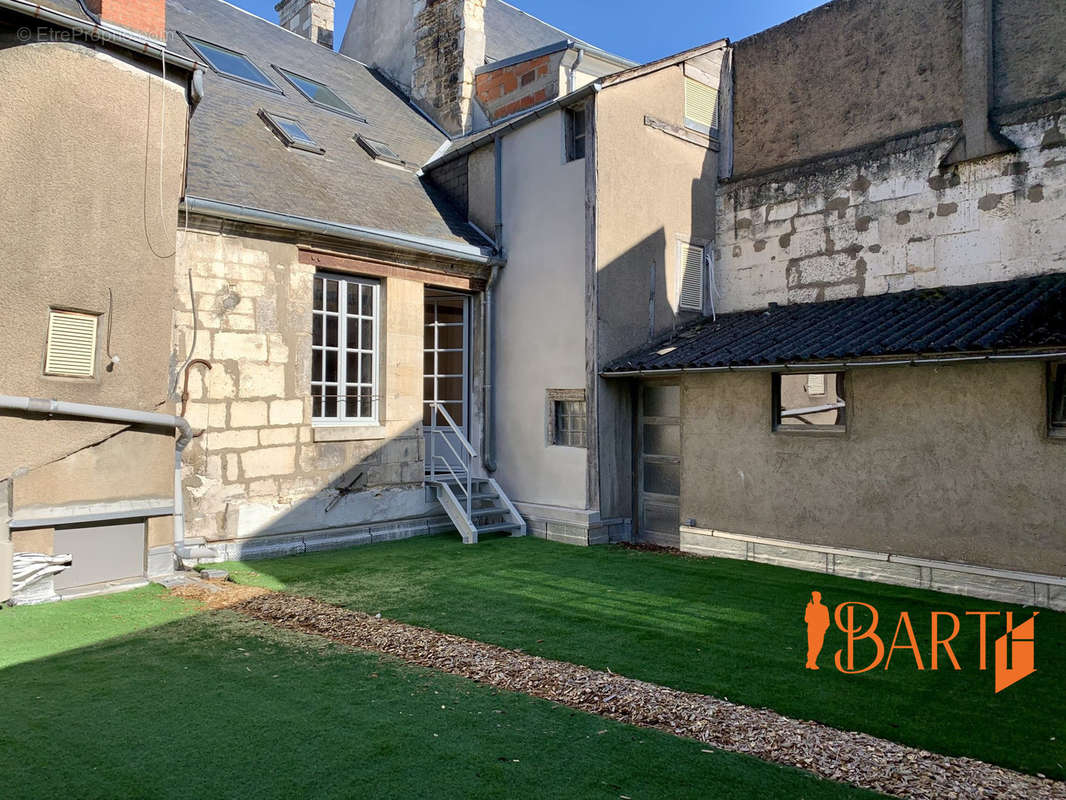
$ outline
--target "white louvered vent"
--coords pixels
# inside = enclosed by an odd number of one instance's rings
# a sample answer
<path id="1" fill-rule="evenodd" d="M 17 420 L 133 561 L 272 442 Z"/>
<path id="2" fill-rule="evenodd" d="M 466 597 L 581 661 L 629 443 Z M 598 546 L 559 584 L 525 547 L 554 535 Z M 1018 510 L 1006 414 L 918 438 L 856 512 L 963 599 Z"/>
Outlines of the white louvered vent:
<path id="1" fill-rule="evenodd" d="M 686 125 L 709 135 L 718 129 L 718 90 L 691 78 L 685 77 L 685 109 Z"/>
<path id="2" fill-rule="evenodd" d="M 703 307 L 704 282 L 703 275 L 704 248 L 679 241 L 678 246 L 679 308 L 690 310 L 702 311 Z"/>
<path id="3" fill-rule="evenodd" d="M 45 374 L 81 377 L 92 377 L 94 373 L 98 317 L 92 314 L 55 310 L 50 310 Z"/>
<path id="4" fill-rule="evenodd" d="M 817 373 L 813 373 L 807 375 L 807 382 L 806 391 L 808 395 L 817 396 L 826 394 L 826 378 L 825 374 Z"/>

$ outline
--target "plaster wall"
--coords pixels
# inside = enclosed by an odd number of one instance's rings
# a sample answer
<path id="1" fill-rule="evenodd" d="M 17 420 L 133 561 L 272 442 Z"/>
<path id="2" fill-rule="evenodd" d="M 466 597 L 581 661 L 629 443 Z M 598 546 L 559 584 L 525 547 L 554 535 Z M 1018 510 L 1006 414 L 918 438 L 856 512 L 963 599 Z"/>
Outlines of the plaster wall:
<path id="1" fill-rule="evenodd" d="M 5 290 L 0 296 L 0 392 L 143 410 L 171 411 L 167 402 L 175 241 L 187 107 L 182 72 L 163 82 L 155 68 L 85 45 L 42 42 L 16 45 L 12 38 L 0 42 L 0 79 L 4 86 L 4 112 L 0 117 L 0 136 L 9 146 L 0 149 L 0 215 L 9 234 L 0 239 L 0 261 L 5 267 Z M 121 426 L 0 413 L 0 476 L 50 465 L 16 479 L 12 493 L 18 506 L 113 500 L 171 494 L 173 473 L 173 431 L 119 433 Z M 95 377 L 86 379 L 43 376 L 50 306 L 99 314 Z M 160 121 L 166 115 L 160 173 Z M 107 349 L 121 360 L 108 370 Z"/>
<path id="2" fill-rule="evenodd" d="M 495 156 L 494 145 L 490 144 L 469 154 L 466 160 L 467 169 L 468 200 L 467 205 L 469 219 L 488 235 L 493 236 L 495 224 Z"/>
<path id="3" fill-rule="evenodd" d="M 709 245 L 713 242 L 717 154 L 710 139 L 701 145 L 647 124 L 647 117 L 684 131 L 684 72 L 680 64 L 603 90 L 595 101 L 595 166 L 596 348 L 597 364 L 601 366 L 672 328 L 698 318 L 700 312 L 679 310 L 678 242 Z M 632 516 L 632 405 L 627 383 L 596 378 L 600 512 L 605 519 Z"/>
<path id="4" fill-rule="evenodd" d="M 188 534 L 212 541 L 233 541 L 265 536 L 389 524 L 441 514 L 438 504 L 427 502 L 423 488 L 422 385 L 424 319 L 423 282 L 402 277 L 381 277 L 380 425 L 357 427 L 314 427 L 311 422 L 310 371 L 314 264 L 302 263 L 296 244 L 202 231 L 189 233 L 180 247 L 175 280 L 182 287 L 187 269 L 193 271 L 199 328 L 195 356 L 211 360 L 211 370 L 195 367 L 190 384 L 189 423 L 206 432 L 188 448 L 184 475 Z M 191 341 L 192 311 L 185 293 L 179 291 L 175 323 L 178 330 L 177 352 L 185 353 Z M 348 269 L 327 271 L 360 274 L 357 264 Z"/>
<path id="5" fill-rule="evenodd" d="M 341 53 L 371 66 L 378 68 L 410 95 L 412 87 L 415 53 L 414 33 L 415 27 L 415 3 L 395 0 L 358 0 L 353 9 L 340 48 Z"/>
<path id="6" fill-rule="evenodd" d="M 585 338 L 585 160 L 565 162 L 563 142 L 563 115 L 557 112 L 515 130 L 503 140 L 503 187 L 504 243 L 509 259 L 497 282 L 496 420 L 498 461 L 497 479 L 514 502 L 587 509 L 586 482 L 586 453 L 584 449 L 548 445 L 546 441 L 546 390 L 551 389 L 583 389 L 586 385 Z"/>
<path id="7" fill-rule="evenodd" d="M 1057 575 L 1066 575 L 1066 526 L 1054 500 L 1066 492 L 1066 446 L 1047 437 L 1045 367 L 1041 362 L 858 369 L 848 373 L 848 428 L 846 434 L 819 436 L 771 432 L 771 373 L 690 374 L 682 380 L 682 456 L 681 519 L 704 529 Z"/>
<path id="8" fill-rule="evenodd" d="M 1003 133 L 1019 146 L 1019 151 L 942 169 L 938 166 L 954 137 L 954 127 L 935 129 L 851 157 L 813 162 L 802 167 L 723 185 L 717 200 L 718 242 L 716 256 L 719 310 L 732 311 L 764 307 L 769 303 L 810 302 L 947 285 L 964 285 L 1066 270 L 1066 123 L 1061 112 L 1032 111 L 1022 114 L 1030 118 L 1002 126 Z"/>

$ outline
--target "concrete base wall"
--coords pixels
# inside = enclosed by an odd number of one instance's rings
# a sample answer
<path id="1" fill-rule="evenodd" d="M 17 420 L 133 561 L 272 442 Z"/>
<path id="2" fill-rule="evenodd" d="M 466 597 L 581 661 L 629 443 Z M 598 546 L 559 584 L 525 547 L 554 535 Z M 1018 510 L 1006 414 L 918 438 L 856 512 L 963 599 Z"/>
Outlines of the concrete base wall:
<path id="1" fill-rule="evenodd" d="M 602 520 L 596 511 L 577 510 L 560 507 L 516 502 L 515 505 L 526 522 L 529 535 L 554 541 L 582 546 L 590 546 L 631 540 L 632 528 L 630 519 L 614 519 Z"/>
<path id="2" fill-rule="evenodd" d="M 916 558 L 887 553 L 812 545 L 792 541 L 683 526 L 679 529 L 681 551 L 698 555 L 752 561 L 821 573 L 955 594 L 1066 611 L 1066 578 L 1008 570 L 1002 570 L 959 563 Z"/>

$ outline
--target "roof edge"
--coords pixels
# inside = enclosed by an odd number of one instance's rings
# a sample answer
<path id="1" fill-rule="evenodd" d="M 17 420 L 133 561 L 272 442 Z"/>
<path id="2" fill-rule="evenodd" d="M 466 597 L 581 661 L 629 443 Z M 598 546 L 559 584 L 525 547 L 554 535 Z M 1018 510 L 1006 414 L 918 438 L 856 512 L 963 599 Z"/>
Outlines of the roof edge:
<path id="1" fill-rule="evenodd" d="M 181 206 L 188 212 L 233 221 L 266 226 L 304 233 L 316 234 L 359 243 L 396 247 L 420 254 L 439 256 L 482 265 L 501 265 L 504 261 L 492 252 L 492 248 L 466 244 L 453 243 L 444 240 L 296 216 L 256 208 L 196 197 L 187 196 Z"/>

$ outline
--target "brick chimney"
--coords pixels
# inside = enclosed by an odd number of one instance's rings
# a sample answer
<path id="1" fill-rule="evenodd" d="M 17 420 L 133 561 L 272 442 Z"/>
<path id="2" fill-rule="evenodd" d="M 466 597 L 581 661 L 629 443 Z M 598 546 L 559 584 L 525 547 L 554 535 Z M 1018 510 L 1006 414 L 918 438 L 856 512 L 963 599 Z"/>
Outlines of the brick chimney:
<path id="1" fill-rule="evenodd" d="M 137 34 L 161 41 L 166 41 L 166 0 L 86 0 L 87 9 L 100 18 L 102 22 L 128 30 Z"/>
<path id="2" fill-rule="evenodd" d="M 475 108 L 474 71 L 485 63 L 486 50 L 484 20 L 486 0 L 357 0 L 341 49 L 343 53 L 380 69 L 445 130 L 454 135 L 470 131 L 473 127 Z"/>
<path id="3" fill-rule="evenodd" d="M 333 49 L 335 0 L 281 0 L 274 6 L 279 15 L 280 25 L 285 28 L 329 49 Z"/>

